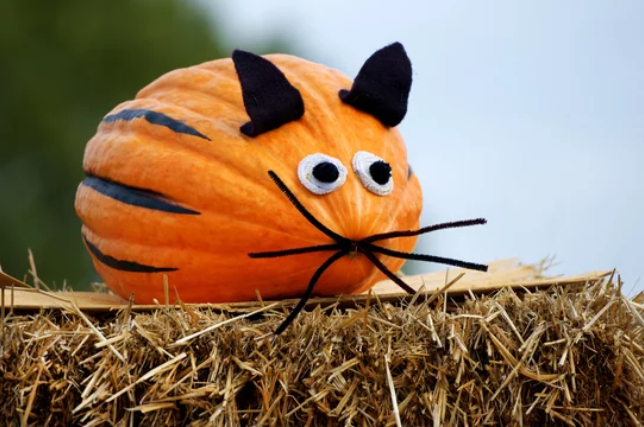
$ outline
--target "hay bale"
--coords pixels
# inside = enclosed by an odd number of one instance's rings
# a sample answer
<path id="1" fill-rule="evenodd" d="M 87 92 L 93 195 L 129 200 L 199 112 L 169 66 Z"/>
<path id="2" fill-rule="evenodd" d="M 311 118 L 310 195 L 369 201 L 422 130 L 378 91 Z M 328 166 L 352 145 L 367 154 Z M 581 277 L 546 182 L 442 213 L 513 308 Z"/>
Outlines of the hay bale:
<path id="1" fill-rule="evenodd" d="M 337 303 L 301 314 L 284 334 L 274 339 L 271 333 L 285 317 L 286 311 L 278 304 L 227 311 L 188 307 L 162 307 L 140 313 L 127 308 L 118 312 L 88 313 L 73 309 L 7 313 L 3 330 L 0 364 L 0 416 L 18 425 L 84 426 L 177 425 L 195 426 L 278 425 L 404 425 L 413 426 L 500 425 L 641 426 L 644 418 L 644 327 L 642 299 L 626 299 L 611 277 L 598 278 L 581 286 L 569 285 L 519 292 L 508 287 L 488 296 L 465 295 L 458 305 L 443 296 L 429 300 L 382 302 L 376 295 L 347 308 Z"/>

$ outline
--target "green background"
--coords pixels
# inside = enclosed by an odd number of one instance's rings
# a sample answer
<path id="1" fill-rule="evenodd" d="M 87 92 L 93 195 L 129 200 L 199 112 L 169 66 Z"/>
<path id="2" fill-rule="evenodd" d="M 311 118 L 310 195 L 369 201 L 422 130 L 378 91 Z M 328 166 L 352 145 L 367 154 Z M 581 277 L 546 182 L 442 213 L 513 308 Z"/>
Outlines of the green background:
<path id="1" fill-rule="evenodd" d="M 294 54 L 278 36 L 263 38 L 263 43 L 241 46 L 226 42 L 217 25 L 197 4 L 185 1 L 161 0 L 150 1 L 112 0 L 108 1 L 4 0 L 0 8 L 0 263 L 4 272 L 22 278 L 29 271 L 28 250 L 33 250 L 38 274 L 49 286 L 61 287 L 64 282 L 76 289 L 87 288 L 91 281 L 98 279 L 80 239 L 80 223 L 74 211 L 74 199 L 78 184 L 83 179 L 82 162 L 85 145 L 94 133 L 102 117 L 120 102 L 133 98 L 139 89 L 168 71 L 230 55 L 232 49 L 240 47 L 262 53 L 279 51 Z"/>

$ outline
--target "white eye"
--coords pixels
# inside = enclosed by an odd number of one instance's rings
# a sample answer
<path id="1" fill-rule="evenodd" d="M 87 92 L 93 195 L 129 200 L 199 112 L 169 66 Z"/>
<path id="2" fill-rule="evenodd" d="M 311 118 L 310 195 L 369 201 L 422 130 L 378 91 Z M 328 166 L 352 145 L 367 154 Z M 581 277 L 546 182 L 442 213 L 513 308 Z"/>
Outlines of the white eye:
<path id="1" fill-rule="evenodd" d="M 393 191 L 394 186 L 391 166 L 382 159 L 375 155 L 364 151 L 359 151 L 354 156 L 352 163 L 353 169 L 358 176 L 365 187 L 370 191 L 379 196 L 385 196 L 389 194 Z"/>
<path id="2" fill-rule="evenodd" d="M 345 183 L 347 175 L 347 168 L 337 159 L 323 154 L 317 153 L 305 157 L 300 163 L 298 167 L 298 175 L 301 182 L 306 188 L 315 194 L 320 195 L 326 194 L 338 189 Z"/>

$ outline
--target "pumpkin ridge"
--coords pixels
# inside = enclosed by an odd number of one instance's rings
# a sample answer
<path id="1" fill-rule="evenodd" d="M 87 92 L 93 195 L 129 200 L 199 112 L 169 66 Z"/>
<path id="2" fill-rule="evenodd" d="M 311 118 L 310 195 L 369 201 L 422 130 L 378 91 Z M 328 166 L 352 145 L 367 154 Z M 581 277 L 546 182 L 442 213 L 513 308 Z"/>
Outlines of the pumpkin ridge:
<path id="1" fill-rule="evenodd" d="M 173 86 L 168 88 L 158 89 L 152 93 L 148 93 L 145 97 L 137 97 L 131 101 L 141 101 L 152 100 L 168 107 L 177 108 L 188 111 L 194 116 L 213 122 L 216 120 L 191 107 L 187 105 L 174 102 L 170 102 L 165 98 L 174 95 L 172 92 L 176 90 Z M 245 113 L 240 111 L 241 106 L 233 100 L 228 100 L 194 87 L 181 88 L 186 92 L 191 92 L 197 95 L 210 99 L 212 103 L 222 103 L 226 104 L 226 112 L 231 113 L 241 113 L 239 117 L 244 117 Z M 230 130 L 238 131 L 239 127 L 230 126 Z M 222 122 L 217 122 L 218 126 L 222 124 Z M 243 118 L 239 121 L 243 121 Z"/>
<path id="2" fill-rule="evenodd" d="M 397 203 L 393 202 L 394 206 L 393 210 L 388 212 L 384 212 L 378 217 L 379 221 L 374 221 L 372 225 L 367 234 L 372 235 L 378 233 L 382 233 L 388 231 L 398 231 L 394 229 L 393 230 L 392 225 L 396 223 L 398 219 L 398 215 L 400 211 L 405 206 L 403 201 L 405 193 L 400 193 L 399 199 Z M 382 225 L 377 229 L 375 228 L 376 224 Z M 405 182 L 405 187 L 408 185 Z M 405 188 L 401 189 L 404 191 Z"/>
<path id="3" fill-rule="evenodd" d="M 298 74 L 297 67 L 301 67 L 301 60 L 296 60 L 284 63 L 276 62 L 277 66 L 281 69 L 292 84 L 301 92 L 307 111 L 315 111 L 315 114 L 305 113 L 303 118 L 293 123 L 301 128 L 302 139 L 331 142 L 331 145 L 321 145 L 317 151 L 325 154 L 331 153 L 342 161 L 341 157 L 352 158 L 351 147 L 344 132 L 335 132 L 344 119 L 338 113 L 343 106 L 338 98 L 336 103 L 335 97 L 322 91 L 315 80 L 311 81 L 311 76 Z M 347 218 L 344 214 L 350 207 L 351 199 L 343 198 L 342 206 L 330 207 L 317 211 L 318 219 L 327 225 L 341 225 L 341 229 L 335 229 L 334 231 L 344 235 L 348 231 L 344 229 Z M 329 79 L 324 81 L 323 86 L 342 85 L 341 80 L 348 78 L 338 71 L 325 66 L 324 76 Z M 315 151 L 304 149 L 301 154 L 302 159 L 307 155 L 314 154 Z M 357 215 L 350 215 L 351 219 L 359 223 L 361 218 Z M 347 191 L 348 181 L 339 191 Z M 272 155 L 276 162 L 281 161 L 277 155 Z M 350 168 L 350 163 L 345 159 L 344 165 Z M 299 182 L 296 182 L 297 188 L 301 188 Z M 295 188 L 290 189 L 295 192 Z"/>
<path id="4" fill-rule="evenodd" d="M 227 284 L 223 282 L 217 283 L 216 287 L 234 286 L 232 285 L 245 287 L 257 285 L 263 285 L 264 288 L 289 278 L 304 275 L 317 269 L 318 265 L 311 267 L 298 267 L 297 271 L 285 274 L 272 275 L 268 278 L 261 278 L 254 281 L 243 279 L 239 282 L 231 282 Z M 369 264 L 361 263 L 353 266 L 354 268 L 361 267 L 363 271 L 367 270 L 368 275 L 364 280 L 357 284 L 351 289 L 347 289 L 347 294 L 363 292 L 365 290 L 377 280 L 385 278 L 376 268 Z M 402 263 L 402 261 L 388 256 L 378 255 L 380 260 L 390 267 L 392 263 Z M 287 296 L 294 297 L 293 293 L 283 290 L 281 293 Z M 329 296 L 328 291 L 315 292 L 316 295 L 325 295 Z M 140 282 L 140 286 L 147 291 L 152 289 Z M 89 234 L 94 234 L 93 230 L 84 225 Z M 107 238 L 111 245 L 117 244 L 114 240 Z M 229 260 L 223 260 L 222 265 L 229 265 Z M 146 246 L 139 243 L 132 244 L 138 247 Z M 100 263 L 104 266 L 113 269 L 109 264 Z M 181 270 L 167 270 L 169 272 L 176 271 L 181 274 Z M 190 294 L 181 294 L 182 299 Z M 152 291 L 154 294 L 157 285 L 155 284 Z M 139 274 L 136 271 L 130 273 Z M 127 270 L 117 270 L 128 272 Z M 218 281 L 214 280 L 213 284 Z M 113 255 L 109 257 L 115 258 Z"/>
<path id="5" fill-rule="evenodd" d="M 186 106 L 156 99 L 151 97 L 149 98 L 138 98 L 122 103 L 111 111 L 99 124 L 99 130 L 111 131 L 112 126 L 118 125 L 119 120 L 106 121 L 107 117 L 115 116 L 127 110 L 148 110 L 155 114 L 167 116 L 176 112 L 181 112 L 182 118 L 171 118 L 180 124 L 189 127 L 193 127 L 185 122 L 188 120 L 193 121 L 194 116 L 210 124 L 217 129 L 221 123 L 210 117 L 191 109 Z M 209 137 L 202 135 L 202 139 L 213 142 Z M 121 123 L 125 124 L 133 120 L 121 121 Z M 116 129 L 130 128 L 126 126 L 121 126 Z M 152 107 L 148 104 L 157 104 Z M 149 127 L 153 130 L 153 125 Z M 178 132 L 174 132 L 177 134 L 182 135 Z M 234 129 L 231 125 L 230 129 Z"/>
<path id="6" fill-rule="evenodd" d="M 120 202 L 134 206 L 170 213 L 199 215 L 200 212 L 186 208 L 176 203 L 168 197 L 153 191 L 130 186 L 113 181 L 95 175 L 87 174 L 89 175 L 80 183 L 104 195 Z"/>
<path id="7" fill-rule="evenodd" d="M 97 230 L 86 223 L 82 224 L 85 229 L 82 235 L 83 240 L 91 242 L 87 237 L 87 230 L 92 235 L 99 236 L 103 240 L 108 241 L 110 245 L 130 245 L 139 248 L 147 248 L 151 250 L 156 249 L 181 250 L 188 250 L 197 253 L 211 253 L 212 249 L 194 247 L 186 248 L 182 245 L 159 244 L 154 242 L 145 243 L 138 241 L 131 241 L 125 236 L 120 236 L 99 234 Z M 390 260 L 395 262 L 398 259 L 380 254 L 376 254 L 381 261 L 386 264 Z M 381 246 L 389 249 L 400 250 L 399 244 L 395 244 L 394 247 L 385 244 Z M 246 251 L 235 252 L 229 252 L 230 256 L 234 257 L 239 253 L 246 254 Z M 297 239 L 303 239 L 299 236 L 291 235 L 287 233 L 282 233 Z M 227 264 L 228 260 L 222 260 L 222 264 Z M 98 248 L 98 245 L 92 243 L 92 245 Z M 319 241 L 315 241 L 314 244 L 319 244 Z M 369 264 L 368 269 L 373 268 Z M 312 271 L 317 267 L 309 269 Z M 114 258 L 114 255 L 107 255 Z M 359 253 L 358 256 L 363 257 Z"/>
<path id="8" fill-rule="evenodd" d="M 101 243 L 92 243 L 93 246 L 97 248 L 100 246 L 117 246 L 122 249 L 126 245 L 134 248 L 150 250 L 150 252 L 167 250 L 174 251 L 187 250 L 194 253 L 201 254 L 211 254 L 215 258 L 214 252 L 211 248 L 210 250 L 192 247 L 186 248 L 181 245 L 162 245 L 152 242 L 143 242 L 130 240 L 125 236 L 120 236 L 116 237 L 98 233 L 96 230 L 84 222 L 81 234 L 83 241 L 91 242 L 96 237 L 102 240 Z M 220 254 L 216 257 L 222 265 L 226 265 L 230 262 Z M 105 254 L 99 247 L 99 251 L 106 256 L 117 259 L 118 255 L 113 253 L 110 255 Z M 124 261 L 127 262 L 136 262 L 134 261 Z M 231 257 L 236 256 L 233 253 Z M 93 235 L 88 237 L 88 234 Z"/>
<path id="9" fill-rule="evenodd" d="M 208 208 L 198 213 L 206 220 L 210 220 L 214 216 L 222 216 L 222 219 L 227 222 L 226 227 L 230 227 L 234 223 L 247 225 L 257 229 L 257 231 L 265 230 L 270 232 L 273 234 L 278 234 L 289 237 L 304 244 L 320 244 L 321 240 L 317 239 L 308 238 L 301 235 L 290 233 L 275 227 L 267 226 L 263 224 L 259 224 L 251 220 L 234 216 L 232 217 L 227 214 L 221 214 L 209 208 Z M 101 192 L 97 192 L 99 197 L 111 200 L 115 203 L 119 203 L 121 202 Z M 117 232 L 121 232 L 123 229 L 117 228 L 112 229 Z M 122 236 L 119 234 L 114 234 L 110 233 L 111 237 Z M 324 234 L 319 234 L 320 238 L 324 238 Z M 315 229 L 311 226 L 311 232 Z M 109 210 L 109 205 L 105 207 Z"/>
<path id="10" fill-rule="evenodd" d="M 130 264 L 137 264 L 145 268 L 157 269 L 159 271 L 148 271 L 146 272 L 180 271 L 176 268 L 154 267 L 144 265 L 134 261 L 125 261 L 119 260 L 113 255 L 108 255 L 104 253 L 94 244 L 88 239 L 85 232 L 82 232 L 82 238 L 85 243 L 89 243 L 93 248 L 89 248 L 92 254 L 97 255 L 95 251 L 96 249 L 102 257 L 109 258 L 118 262 Z M 275 281 L 279 282 L 279 278 L 286 278 L 300 275 L 300 274 L 315 270 L 319 267 L 317 265 L 313 267 L 301 268 L 294 272 L 287 274 L 283 274 L 271 277 L 268 281 Z M 128 242 L 135 246 L 140 248 L 147 247 L 158 249 L 160 248 L 159 246 L 154 244 L 146 245 L 139 242 L 136 243 Z M 252 281 L 244 280 L 244 284 L 259 284 L 266 283 L 267 279 L 263 278 L 256 281 Z M 121 239 L 106 238 L 100 237 L 104 240 L 108 240 L 110 245 L 114 245 L 118 243 L 122 243 Z M 136 272 L 140 271 L 116 268 L 100 260 L 103 264 L 111 268 L 123 271 Z M 84 224 L 83 227 L 92 234 L 96 232 L 88 226 Z M 161 248 L 172 249 L 180 249 L 168 246 L 164 246 Z M 223 260 L 222 264 L 227 265 L 229 264 L 228 260 Z M 191 247 L 190 251 L 198 252 L 202 252 Z M 142 269 L 140 272 L 144 272 Z"/>
<path id="11" fill-rule="evenodd" d="M 325 66 L 323 72 L 300 75 L 296 69 L 300 64 L 296 61 L 288 62 L 284 66 L 276 61 L 291 83 L 302 92 L 307 110 L 316 112 L 313 120 L 305 113 L 303 120 L 299 121 L 308 133 L 307 137 L 314 139 L 326 141 L 333 141 L 333 147 L 320 152 L 333 152 L 352 160 L 356 146 L 360 147 L 361 129 L 358 125 L 358 131 L 350 132 L 334 132 L 336 128 L 349 129 L 357 128 L 354 122 L 357 117 L 366 121 L 373 121 L 378 126 L 382 126 L 380 122 L 370 115 L 344 104 L 337 95 L 338 90 L 351 83 L 351 79 L 335 69 Z M 362 212 L 373 211 L 372 204 L 375 200 L 368 197 L 359 199 L 364 203 L 355 204 L 351 198 L 345 196 L 342 207 L 325 211 L 328 221 L 337 224 L 342 224 L 346 229 L 347 217 L 351 217 L 350 229 L 343 230 L 348 234 L 357 235 L 359 229 L 364 232 Z M 378 143 L 376 152 L 387 153 L 385 157 L 394 159 L 399 157 L 396 152 L 399 148 L 394 140 L 401 136 L 397 134 L 394 138 L 384 136 Z M 397 202 L 395 207 L 391 210 L 383 211 L 380 217 L 387 217 L 392 219 L 387 223 L 388 227 L 395 221 L 395 217 L 402 207 Z M 317 74 L 322 74 L 324 78 L 324 86 L 333 88 L 329 91 L 321 91 L 316 80 L 311 78 Z M 357 191 L 364 191 L 362 184 L 355 184 L 349 193 L 353 194 Z M 376 222 L 371 221 L 368 235 L 373 232 L 376 226 Z M 340 191 L 349 192 L 348 181 Z M 406 181 L 397 185 L 406 186 Z M 365 129 L 371 128 L 365 122 Z M 404 194 L 404 186 L 399 194 Z M 399 132 L 393 129 L 388 132 Z M 382 222 L 378 222 L 378 226 L 382 226 Z M 376 231 L 381 233 L 381 228 Z"/>
<path id="12" fill-rule="evenodd" d="M 267 280 L 263 278 L 255 281 L 243 280 L 243 284 L 247 286 L 250 285 L 264 285 L 268 283 L 275 282 L 279 282 L 280 279 L 289 278 L 300 275 L 304 273 L 312 272 L 316 270 L 320 266 L 316 266 L 312 267 L 299 269 L 296 271 L 290 273 L 272 276 L 272 280 Z"/>
<path id="13" fill-rule="evenodd" d="M 112 256 L 103 253 L 97 246 L 90 242 L 83 233 L 82 238 L 86 246 L 96 259 L 105 265 L 113 269 L 122 271 L 140 273 L 152 273 L 177 271 L 179 268 L 169 267 L 157 267 L 146 265 L 133 261 L 120 260 Z"/>
<path id="14" fill-rule="evenodd" d="M 125 109 L 113 114 L 104 117 L 103 122 L 110 123 L 121 120 L 126 121 L 130 121 L 142 118 L 151 124 L 165 127 L 176 133 L 195 136 L 210 141 L 210 139 L 192 127 L 163 113 L 157 111 L 146 109 Z"/>
<path id="15" fill-rule="evenodd" d="M 405 197 L 407 194 L 407 188 L 410 182 L 410 179 L 405 179 L 403 183 L 396 182 L 395 185 L 399 187 L 399 198 L 397 202 L 391 201 L 394 205 L 394 209 L 385 213 L 383 212 L 379 217 L 379 221 L 374 221 L 368 233 L 370 235 L 384 232 L 380 230 L 391 230 L 393 224 L 395 224 L 399 218 L 399 214 L 402 209 L 407 207 L 404 202 Z M 380 224 L 384 226 L 378 229 L 375 229 L 375 224 Z"/>
<path id="16" fill-rule="evenodd" d="M 212 81 L 221 82 L 228 84 L 232 84 L 237 88 L 239 99 L 239 104 L 235 104 L 237 108 L 243 108 L 241 101 L 241 90 L 237 76 L 234 70 L 232 60 L 228 59 L 227 65 L 230 68 L 213 70 L 207 67 L 208 64 L 217 61 L 211 61 L 201 64 L 168 72 L 158 78 L 137 92 L 135 99 L 139 99 L 148 98 L 152 93 L 179 90 L 187 90 L 199 92 L 213 98 L 213 101 L 223 101 L 227 103 L 235 102 L 230 99 L 222 97 L 222 91 L 219 87 L 213 94 L 200 88 L 204 83 L 199 80 L 208 78 Z M 187 80 L 186 74 L 191 74 Z M 237 94 L 233 97 L 237 100 Z"/>
<path id="17" fill-rule="evenodd" d="M 228 228 L 232 222 L 247 225 L 256 228 L 258 232 L 264 230 L 266 231 L 288 237 L 296 241 L 302 242 L 302 246 L 321 244 L 321 240 L 311 239 L 275 228 L 266 226 L 246 219 L 231 217 L 221 214 L 217 212 L 208 210 L 201 213 L 202 218 L 209 219 L 213 216 L 217 216 L 221 215 L 228 223 Z M 106 239 L 118 241 L 124 244 L 135 244 L 140 245 L 140 243 L 132 241 L 124 229 L 112 227 L 110 223 L 98 222 L 106 225 L 106 229 L 98 229 L 92 226 L 87 216 L 81 214 L 81 218 L 84 219 L 83 223 L 93 234 L 100 235 Z M 166 243 L 151 243 L 149 247 L 171 249 L 179 249 L 183 246 L 179 244 L 174 245 Z M 211 252 L 212 248 L 199 245 L 197 246 L 191 246 L 190 249 L 196 252 L 204 253 Z M 112 198 L 97 191 L 98 196 L 117 203 Z M 120 222 L 119 217 L 114 222 Z M 320 238 L 325 236 L 320 233 Z M 109 205 L 105 209 L 110 210 Z M 158 215 L 163 215 L 160 211 Z M 125 214 L 119 213 L 120 216 Z"/>
<path id="18" fill-rule="evenodd" d="M 401 209 L 403 209 L 404 203 L 404 197 L 406 193 L 402 193 L 399 201 L 396 205 L 394 209 L 389 215 L 389 221 L 387 221 L 386 226 L 381 228 L 381 230 L 397 231 L 395 225 L 399 218 L 398 216 Z M 369 235 L 378 234 L 376 233 L 381 233 L 384 231 L 376 230 L 373 226 L 370 230 Z M 407 185 L 405 183 L 405 188 Z"/>
<path id="19" fill-rule="evenodd" d="M 215 163 L 223 170 L 228 170 L 236 172 L 240 177 L 244 177 L 247 181 L 243 184 L 253 184 L 258 188 L 269 193 L 273 193 L 273 183 L 267 175 L 259 174 L 255 171 L 234 163 L 228 162 L 207 151 L 201 151 L 196 147 L 191 144 L 177 143 L 176 139 L 168 135 L 154 135 L 151 131 L 150 134 L 154 139 L 146 141 L 146 145 L 150 150 L 152 146 L 150 142 L 157 143 L 164 146 L 171 151 L 181 149 L 187 155 L 192 156 Z M 91 164 L 85 164 L 85 173 L 93 175 L 100 176 L 104 179 L 116 181 L 121 181 L 115 177 L 113 173 L 107 173 L 102 170 L 97 170 L 96 166 Z M 122 128 L 117 130 L 113 129 L 108 132 L 116 135 L 114 139 L 119 136 L 124 137 L 134 136 L 141 133 L 140 129 Z M 188 205 L 193 205 L 178 195 L 166 195 L 181 204 Z M 259 150 L 256 154 L 261 153 L 270 157 L 276 161 L 280 159 L 269 150 Z M 281 199 L 279 195 L 273 194 L 275 200 Z M 101 141 L 101 144 L 109 144 L 110 142 Z M 125 185 L 137 186 L 129 183 Z M 95 163 L 94 158 L 91 163 Z M 149 130 L 146 128 L 146 134 Z M 135 138 L 127 138 L 132 140 Z M 152 189 L 149 191 L 157 191 Z"/>
<path id="20" fill-rule="evenodd" d="M 298 121 L 304 125 L 309 133 L 309 138 L 326 141 L 334 141 L 334 147 L 338 150 L 348 152 L 351 145 L 346 143 L 346 138 L 343 132 L 334 132 L 339 127 L 338 124 L 342 121 L 342 117 L 338 117 L 338 108 L 341 104 L 338 99 L 337 105 L 334 105 L 336 99 L 323 92 L 321 92 L 317 81 L 312 82 L 305 78 L 297 74 L 292 70 L 288 68 L 284 70 L 286 76 L 301 93 L 305 101 L 305 106 L 309 112 L 315 111 L 314 115 L 309 113 L 308 117 L 305 111 L 304 120 Z M 333 75 L 334 84 L 339 77 L 347 77 L 340 75 Z M 337 140 L 342 139 L 342 142 Z"/>
<path id="21" fill-rule="evenodd" d="M 169 96 L 176 95 L 178 91 L 183 91 L 195 93 L 207 98 L 209 103 L 216 105 L 223 102 L 227 107 L 233 107 L 236 112 L 240 112 L 242 116 L 246 116 L 243 103 L 240 84 L 236 75 L 218 72 L 197 66 L 186 69 L 191 73 L 202 73 L 202 76 L 192 76 L 193 78 L 186 80 L 186 78 L 182 73 L 174 72 L 167 73 L 138 92 L 133 100 L 157 99 L 157 95 L 162 96 Z M 215 90 L 209 88 L 205 88 L 197 81 L 199 77 L 209 77 L 214 83 L 212 85 Z M 199 115 L 211 120 L 213 119 L 182 104 L 172 103 L 165 101 L 159 101 L 189 109 Z M 226 86 L 232 86 L 234 95 L 225 96 L 230 88 Z M 189 95 L 185 99 L 192 99 Z"/>

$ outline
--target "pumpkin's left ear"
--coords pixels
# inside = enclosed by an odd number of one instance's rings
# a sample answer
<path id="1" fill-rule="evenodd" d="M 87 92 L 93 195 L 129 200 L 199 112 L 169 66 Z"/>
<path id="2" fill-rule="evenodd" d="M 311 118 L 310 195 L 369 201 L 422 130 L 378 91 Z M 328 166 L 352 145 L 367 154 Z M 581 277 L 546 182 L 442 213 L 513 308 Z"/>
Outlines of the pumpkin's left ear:
<path id="1" fill-rule="evenodd" d="M 245 109 L 251 120 L 240 127 L 241 132 L 248 136 L 253 137 L 277 128 L 288 122 L 300 119 L 304 113 L 304 104 L 300 92 L 294 87 L 290 83 L 281 71 L 272 63 L 263 57 L 241 50 L 235 50 L 231 56 L 240 81 Z"/>
<path id="2" fill-rule="evenodd" d="M 350 91 L 343 89 L 338 93 L 343 102 L 350 105 L 375 117 L 386 126 L 391 127 L 397 126 L 405 117 L 407 110 L 408 98 L 412 81 L 412 70 L 411 63 L 401 43 L 396 42 L 377 51 L 365 62 L 356 78 Z"/>

